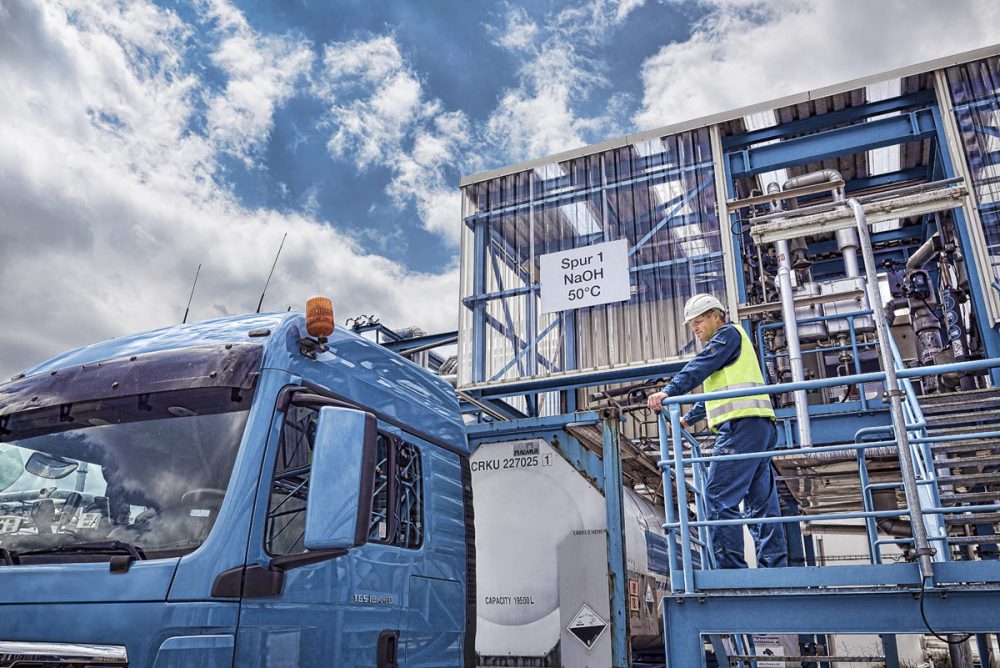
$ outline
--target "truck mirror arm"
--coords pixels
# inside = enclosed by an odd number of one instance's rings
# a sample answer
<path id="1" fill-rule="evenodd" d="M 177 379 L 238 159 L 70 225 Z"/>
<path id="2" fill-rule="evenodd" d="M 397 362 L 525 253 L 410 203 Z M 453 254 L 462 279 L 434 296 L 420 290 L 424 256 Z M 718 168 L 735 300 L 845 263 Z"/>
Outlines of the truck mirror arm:
<path id="1" fill-rule="evenodd" d="M 284 571 L 333 559 L 347 554 L 348 550 L 341 548 L 333 549 L 309 551 L 300 553 L 281 556 L 271 559 L 269 566 L 269 570 Z"/>
<path id="2" fill-rule="evenodd" d="M 272 558 L 267 565 L 255 564 L 233 568 L 219 574 L 213 584 L 211 596 L 220 598 L 259 597 L 277 596 L 282 595 L 286 571 L 296 568 L 337 558 L 348 553 L 347 549 L 331 549 L 306 552 Z"/>

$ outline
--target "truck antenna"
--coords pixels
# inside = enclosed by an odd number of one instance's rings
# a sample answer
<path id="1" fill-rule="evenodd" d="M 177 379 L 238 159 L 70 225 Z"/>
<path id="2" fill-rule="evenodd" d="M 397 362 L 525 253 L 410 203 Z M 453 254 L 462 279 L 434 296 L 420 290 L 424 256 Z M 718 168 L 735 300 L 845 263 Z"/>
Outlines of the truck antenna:
<path id="1" fill-rule="evenodd" d="M 261 295 L 256 312 L 258 315 L 261 311 L 263 300 L 268 286 L 272 276 L 285 241 L 287 237 L 287 233 L 285 233 L 280 244 L 277 252 L 270 272 Z"/>
<path id="2" fill-rule="evenodd" d="M 200 274 L 201 264 L 199 264 L 196 273 L 187 305 L 185 311 L 182 322 L 182 324 L 185 324 L 189 313 L 190 307 L 198 280 Z"/>

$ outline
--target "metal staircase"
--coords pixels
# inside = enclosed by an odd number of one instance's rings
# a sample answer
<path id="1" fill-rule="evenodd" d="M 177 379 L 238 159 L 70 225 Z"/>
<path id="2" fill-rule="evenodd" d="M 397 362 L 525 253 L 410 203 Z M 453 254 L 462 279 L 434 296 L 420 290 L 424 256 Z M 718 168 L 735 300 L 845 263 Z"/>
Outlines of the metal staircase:
<path id="1" fill-rule="evenodd" d="M 945 507 L 980 506 L 1000 503 L 1000 430 L 1000 388 L 985 389 L 919 397 L 919 403 L 925 419 L 928 438 L 936 439 L 943 437 L 950 439 L 932 442 L 931 446 L 938 485 L 940 503 Z M 944 521 L 947 526 L 950 544 L 967 546 L 979 553 L 968 553 L 966 557 L 996 557 L 996 544 L 1000 539 L 997 529 L 1000 518 L 1000 512 L 969 512 L 946 516 Z"/>

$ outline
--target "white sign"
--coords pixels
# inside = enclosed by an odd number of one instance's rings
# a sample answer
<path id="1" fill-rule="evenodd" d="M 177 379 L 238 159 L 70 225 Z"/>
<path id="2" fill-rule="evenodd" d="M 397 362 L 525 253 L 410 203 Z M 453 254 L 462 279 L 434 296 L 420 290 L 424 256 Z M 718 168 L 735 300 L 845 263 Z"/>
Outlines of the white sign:
<path id="1" fill-rule="evenodd" d="M 541 313 L 550 313 L 629 300 L 631 296 L 627 254 L 628 242 L 624 239 L 546 254 L 539 257 L 540 265 Z"/>

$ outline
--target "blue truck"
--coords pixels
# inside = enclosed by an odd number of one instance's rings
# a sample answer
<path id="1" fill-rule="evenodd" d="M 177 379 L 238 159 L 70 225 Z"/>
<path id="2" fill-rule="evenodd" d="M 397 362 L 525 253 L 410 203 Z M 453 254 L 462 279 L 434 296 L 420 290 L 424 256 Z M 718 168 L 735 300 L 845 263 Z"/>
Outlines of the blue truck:
<path id="1" fill-rule="evenodd" d="M 0 386 L 0 666 L 262 667 L 333 666 L 474 666 L 475 552 L 468 441 L 452 386 L 409 361 L 341 327 L 327 339 L 310 336 L 302 313 L 243 316 L 168 328 L 83 347 L 39 364 Z"/>

